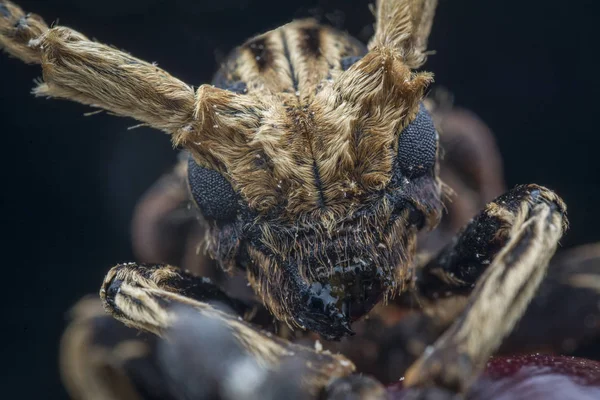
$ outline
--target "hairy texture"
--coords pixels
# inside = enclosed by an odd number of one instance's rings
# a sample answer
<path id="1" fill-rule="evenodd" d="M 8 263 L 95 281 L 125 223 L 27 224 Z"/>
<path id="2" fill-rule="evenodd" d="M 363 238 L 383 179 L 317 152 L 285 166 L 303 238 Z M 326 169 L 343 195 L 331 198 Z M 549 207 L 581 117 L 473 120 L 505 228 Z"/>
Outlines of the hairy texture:
<path id="1" fill-rule="evenodd" d="M 280 336 L 301 337 L 290 332 L 297 327 L 321 334 L 325 339 L 338 339 L 354 333 L 350 325 L 399 292 L 414 290 L 425 312 L 400 321 L 387 338 L 385 363 L 401 369 L 421 354 L 405 376 L 407 386 L 442 386 L 433 390 L 412 389 L 420 395 L 465 391 L 526 309 L 566 226 L 565 205 L 552 191 L 533 185 L 518 187 L 488 204 L 441 253 L 415 272 L 417 231 L 435 227 L 441 218 L 443 185 L 439 177 L 440 148 L 434 123 L 421 103 L 433 75 L 413 71 L 423 64 L 437 0 L 379 0 L 375 36 L 367 48 L 345 34 L 310 20 L 296 21 L 247 41 L 223 64 L 212 85 L 201 85 L 197 91 L 153 65 L 94 41 L 66 27 L 48 28 L 38 16 L 27 14 L 9 1 L 0 0 L 0 48 L 25 62 L 41 64 L 45 81 L 34 92 L 38 95 L 70 99 L 133 118 L 170 134 L 174 145 L 187 149 L 192 157 L 165 181 L 171 186 L 161 194 L 151 192 L 136 221 L 137 251 L 146 259 L 185 257 L 172 242 L 163 248 L 155 243 L 166 236 L 194 236 L 195 213 L 177 214 L 186 202 L 185 176 L 193 198 L 207 224 L 207 248 L 224 271 L 241 270 L 266 307 L 258 306 L 254 297 L 232 298 L 211 281 L 167 265 L 120 264 L 108 272 L 99 294 L 107 314 L 131 328 L 120 332 L 98 314 L 98 307 L 81 305 L 65 337 L 61 353 L 63 375 L 74 397 L 137 399 L 140 386 L 156 398 L 279 398 L 283 397 L 384 398 L 383 386 L 366 377 L 351 375 L 356 367 L 344 356 L 293 344 L 253 326 L 250 321 L 277 330 L 267 309 L 285 326 Z M 499 189 L 493 175 L 500 166 L 493 159 L 461 157 L 448 162 L 457 181 L 470 180 L 478 201 Z M 595 271 L 580 266 L 559 281 L 565 295 L 583 290 L 596 301 L 599 286 Z M 596 306 L 569 315 L 587 327 L 573 341 L 596 333 L 589 320 L 597 314 Z M 461 134 L 454 150 L 473 154 L 484 142 L 469 134 Z M 362 321 L 362 331 L 401 319 L 402 313 L 379 310 L 380 322 Z M 377 353 L 363 337 L 357 358 Z M 178 214 L 174 235 L 165 229 Z M 153 334 L 132 337 L 136 329 Z M 249 379 L 236 386 L 239 375 Z"/>
<path id="2" fill-rule="evenodd" d="M 390 210 L 383 205 L 371 216 L 366 216 L 340 223 L 334 231 L 322 226 L 306 226 L 300 239 L 297 231 L 267 224 L 261 224 L 260 228 L 264 242 L 263 246 L 249 245 L 250 256 L 255 261 L 247 268 L 248 279 L 267 307 L 279 320 L 287 322 L 290 326 L 310 329 L 308 318 L 303 315 L 296 319 L 300 311 L 295 308 L 306 302 L 316 301 L 324 314 L 345 311 L 353 319 L 366 313 L 379 301 L 379 296 L 371 294 L 382 293 L 385 301 L 406 289 L 413 276 L 411 255 L 415 253 L 416 237 L 415 232 L 406 232 L 407 218 L 406 213 L 390 223 Z M 358 286 L 353 293 L 348 286 L 348 276 L 357 281 Z"/>
<path id="3" fill-rule="evenodd" d="M 26 14 L 19 7 L 8 1 L 0 1 L 0 48 L 9 54 L 29 64 L 37 63 L 41 63 L 41 56 L 37 50 L 29 46 L 30 41 L 37 38 L 47 31 L 48 27 L 45 23 L 42 18 L 34 14 Z"/>
<path id="4" fill-rule="evenodd" d="M 489 205 L 480 216 L 494 218 L 500 222 L 495 226 L 484 222 L 483 229 L 487 225 L 495 237 L 484 237 L 476 232 L 477 219 L 466 229 L 448 249 L 441 253 L 439 261 L 447 267 L 458 267 L 477 259 L 480 266 L 475 276 L 470 277 L 476 283 L 464 308 L 452 324 L 438 339 L 429 352 L 425 352 L 405 374 L 405 383 L 409 386 L 435 384 L 463 393 L 483 368 L 487 360 L 497 348 L 525 311 L 545 273 L 549 262 L 564 231 L 567 227 L 566 207 L 558 196 L 544 187 L 529 185 L 518 186 Z M 447 289 L 451 291 L 464 286 L 466 282 L 446 280 Z M 491 250 L 492 254 L 479 254 L 478 245 Z M 496 254 L 494 250 L 496 246 L 500 247 Z M 472 244 L 470 249 L 464 245 Z"/>
<path id="5" fill-rule="evenodd" d="M 44 81 L 34 91 L 35 95 L 63 98 L 105 109 L 121 116 L 132 117 L 152 127 L 171 133 L 188 124 L 192 117 L 195 98 L 193 89 L 154 65 L 140 60 L 106 45 L 91 41 L 81 34 L 66 27 L 56 27 L 49 30 L 40 18 L 34 15 L 24 15 L 22 10 L 10 2 L 2 2 L 2 7 L 8 12 L 8 17 L 0 18 L 0 46 L 11 54 L 29 63 L 38 63 L 42 65 Z M 19 21 L 14 25 L 9 25 L 15 21 Z"/>
<path id="6" fill-rule="evenodd" d="M 144 123 L 172 134 L 174 144 L 189 149 L 197 163 L 223 173 L 254 210 L 265 214 L 277 207 L 284 210 L 282 217 L 290 219 L 300 213 L 317 212 L 325 208 L 339 216 L 347 213 L 355 204 L 363 202 L 371 192 L 382 189 L 391 178 L 392 154 L 400 132 L 414 116 L 431 75 L 413 74 L 394 49 L 376 48 L 347 71 L 343 71 L 343 58 L 360 55 L 363 50 L 345 35 L 310 20 L 294 22 L 255 38 L 238 49 L 235 57 L 224 69 L 225 79 L 242 81 L 247 88 L 247 94 L 237 94 L 204 84 L 196 91 L 157 67 L 108 46 L 91 41 L 81 34 L 63 26 L 46 30 L 38 17 L 30 17 L 26 28 L 9 28 L 9 24 L 23 12 L 15 6 L 6 2 L 10 18 L 1 18 L 3 48 L 26 61 L 41 62 L 45 82 L 34 91 L 38 95 L 65 98 L 106 109 L 116 114 L 135 118 Z"/>
<path id="7" fill-rule="evenodd" d="M 189 149 L 196 163 L 218 171 L 226 176 L 251 210 L 259 213 L 250 221 L 212 226 L 207 236 L 209 250 L 225 270 L 233 269 L 240 251 L 247 250 L 251 263 L 246 268 L 251 285 L 274 315 L 292 325 L 315 330 L 297 304 L 309 304 L 325 316 L 351 314 L 347 305 L 353 303 L 354 315 L 362 315 L 371 308 L 382 293 L 385 300 L 404 288 L 412 276 L 411 260 L 415 250 L 415 227 L 397 196 L 403 196 L 425 218 L 424 225 L 434 227 L 441 217 L 440 182 L 432 176 L 392 181 L 398 143 L 404 129 L 416 118 L 425 89 L 431 80 L 431 75 L 414 73 L 404 65 L 396 52 L 385 48 L 373 50 L 345 71 L 333 67 L 331 76 L 312 89 L 317 94 L 307 103 L 303 99 L 300 91 L 271 92 L 266 76 L 275 71 L 282 74 L 278 79 L 285 85 L 288 70 L 279 67 L 268 72 L 277 60 L 292 60 L 319 56 L 314 47 L 310 54 L 292 41 L 281 44 L 282 37 L 297 37 L 311 26 L 303 21 L 290 24 L 254 39 L 249 48 L 261 53 L 255 64 L 241 63 L 239 71 L 227 63 L 223 74 L 238 75 L 250 80 L 245 91 L 227 91 L 206 85 L 198 89 L 194 122 L 174 135 L 174 143 Z M 341 290 L 350 277 L 361 280 L 368 276 L 373 283 L 364 283 L 364 292 L 351 296 Z M 309 38 L 323 40 L 325 34 L 315 35 L 320 27 L 314 25 Z M 236 61 L 249 51 L 246 45 L 234 53 Z M 267 75 L 248 75 L 250 65 Z M 346 320 L 333 337 L 349 329 Z M 347 298 L 362 298 L 362 306 L 356 307 L 358 302 Z M 250 237 L 245 247 L 242 237 Z M 281 57 L 281 48 L 288 52 Z M 361 272 L 352 272 L 356 266 Z"/>
<path id="8" fill-rule="evenodd" d="M 354 365 L 342 355 L 333 355 L 327 352 L 318 352 L 306 347 L 288 343 L 266 332 L 262 332 L 230 313 L 219 309 L 209 303 L 217 304 L 226 301 L 219 292 L 215 295 L 205 290 L 198 291 L 199 296 L 192 295 L 190 289 L 196 286 L 201 278 L 183 274 L 168 266 L 141 266 L 132 263 L 115 266 L 106 276 L 100 293 L 105 310 L 128 326 L 146 331 L 162 336 L 177 323 L 179 317 L 175 309 L 182 306 L 194 311 L 203 317 L 215 321 L 224 326 L 240 348 L 263 368 L 274 370 L 284 362 L 297 358 L 303 360 L 307 369 L 302 379 L 303 387 L 314 394 L 332 378 L 348 375 L 354 371 Z"/>
<path id="9" fill-rule="evenodd" d="M 289 94 L 291 99 L 299 98 L 300 102 L 307 103 L 313 98 L 323 81 L 330 80 L 344 68 L 344 59 L 365 55 L 365 46 L 349 36 L 330 27 L 319 25 L 314 19 L 295 21 L 250 39 L 235 50 L 222 66 L 216 78 L 216 83 L 220 86 L 231 86 L 242 83 L 245 87 L 244 93 Z"/>
<path id="10" fill-rule="evenodd" d="M 375 35 L 369 44 L 369 48 L 385 47 L 396 50 L 400 55 L 407 66 L 414 69 L 418 68 L 425 62 L 426 56 L 425 52 L 428 38 L 432 25 L 437 4 L 437 0 L 378 0 L 377 7 L 377 22 Z"/>
<path id="11" fill-rule="evenodd" d="M 190 149 L 198 164 L 221 171 L 245 198 L 252 209 L 264 212 L 283 207 L 287 218 L 306 212 L 321 213 L 320 208 L 339 216 L 346 214 L 356 205 L 362 203 L 372 192 L 383 189 L 391 178 L 393 154 L 400 132 L 414 118 L 425 89 L 432 79 L 430 74 L 415 74 L 404 64 L 396 52 L 388 49 L 375 49 L 346 71 L 341 71 L 339 34 L 312 21 L 298 21 L 253 39 L 235 52 L 235 65 L 226 64 L 225 71 L 229 80 L 242 80 L 248 89 L 242 94 L 225 91 L 205 85 L 198 89 L 193 123 L 175 134 L 173 143 Z"/>
<path id="12" fill-rule="evenodd" d="M 339 76 L 318 95 L 315 103 L 317 111 L 316 121 L 323 131 L 319 148 L 323 149 L 316 161 L 323 166 L 321 177 L 324 182 L 330 183 L 324 193 L 325 201 L 342 203 L 351 201 L 361 194 L 383 189 L 390 181 L 394 153 L 389 149 L 397 149 L 397 142 L 400 132 L 414 119 L 425 89 L 432 79 L 430 74 L 414 74 L 401 60 L 396 53 L 387 49 L 375 49 Z"/>
<path id="13" fill-rule="evenodd" d="M 55 27 L 31 43 L 34 49 L 40 50 L 43 70 L 44 82 L 34 91 L 36 95 L 64 98 L 103 108 L 119 115 L 132 117 L 155 128 L 170 132 L 178 129 L 191 119 L 194 101 L 193 89 L 157 67 L 108 46 L 90 41 L 84 36 L 68 28 Z"/>
<path id="14" fill-rule="evenodd" d="M 585 346 L 594 346 L 600 333 L 600 310 L 598 306 L 600 299 L 600 244 L 594 243 L 573 248 L 559 253 L 551 262 L 548 273 L 524 316 L 510 336 L 502 344 L 501 351 L 505 354 L 513 354 L 517 351 L 533 353 L 538 352 L 561 354 L 598 354 Z"/>
<path id="15" fill-rule="evenodd" d="M 176 317 L 174 324 L 163 332 L 164 338 L 127 327 L 104 312 L 99 299 L 89 296 L 79 301 L 70 314 L 70 323 L 61 340 L 60 363 L 61 378 L 71 398 L 82 400 L 127 400 L 150 399 L 173 400 L 177 399 L 212 400 L 262 399 L 267 400 L 282 399 L 307 400 L 315 397 L 307 392 L 305 378 L 311 375 L 310 367 L 301 359 L 286 360 L 273 371 L 260 365 L 253 356 L 249 355 L 230 332 L 228 326 L 217 319 L 212 319 L 197 312 L 191 307 L 176 305 L 170 310 Z"/>

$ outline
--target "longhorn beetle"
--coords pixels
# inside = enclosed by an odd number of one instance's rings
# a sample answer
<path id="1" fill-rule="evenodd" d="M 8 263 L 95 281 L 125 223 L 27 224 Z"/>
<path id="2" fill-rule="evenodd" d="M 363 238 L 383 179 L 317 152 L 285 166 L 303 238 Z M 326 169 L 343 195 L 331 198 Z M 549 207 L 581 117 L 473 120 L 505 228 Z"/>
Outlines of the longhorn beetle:
<path id="1" fill-rule="evenodd" d="M 436 0 L 379 0 L 375 33 L 367 47 L 344 33 L 311 20 L 298 20 L 253 38 L 237 48 L 223 64 L 212 83 L 194 89 L 156 66 L 62 26 L 48 27 L 38 15 L 26 14 L 11 1 L 0 1 L 0 48 L 26 63 L 41 64 L 44 80 L 34 91 L 35 95 L 69 99 L 132 118 L 169 134 L 174 145 L 188 154 L 186 173 L 189 192 L 207 228 L 206 251 L 226 271 L 243 271 L 256 296 L 274 317 L 292 329 L 314 331 L 330 341 L 353 335 L 353 324 L 381 301 L 388 302 L 400 293 L 413 292 L 438 317 L 435 321 L 441 333 L 405 373 L 405 385 L 417 388 L 436 386 L 453 393 L 465 391 L 518 320 L 535 292 L 567 224 L 564 202 L 550 190 L 536 185 L 518 186 L 485 206 L 444 249 L 421 266 L 416 255 L 417 233 L 435 228 L 443 212 L 443 185 L 439 177 L 439 139 L 434 123 L 422 100 L 433 74 L 416 71 L 424 63 Z M 231 345 L 267 372 L 288 362 L 300 361 L 300 389 L 305 394 L 338 393 L 341 386 L 362 396 L 382 395 L 380 383 L 355 374 L 353 363 L 341 355 L 315 350 L 281 339 L 252 323 L 253 305 L 230 296 L 210 281 L 168 265 L 119 264 L 109 271 L 99 292 L 106 311 L 129 327 L 168 337 L 170 330 L 197 318 L 204 323 L 191 328 L 198 330 L 217 324 Z"/>

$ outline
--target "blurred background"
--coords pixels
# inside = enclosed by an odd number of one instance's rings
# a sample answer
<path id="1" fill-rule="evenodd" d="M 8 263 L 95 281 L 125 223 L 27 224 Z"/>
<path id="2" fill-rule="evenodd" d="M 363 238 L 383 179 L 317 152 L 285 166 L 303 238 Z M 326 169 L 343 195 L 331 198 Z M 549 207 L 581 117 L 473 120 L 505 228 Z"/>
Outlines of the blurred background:
<path id="1" fill-rule="evenodd" d="M 130 221 L 136 200 L 173 162 L 176 156 L 166 135 L 144 128 L 127 131 L 134 121 L 104 115 L 82 116 L 91 109 L 77 104 L 33 98 L 29 93 L 41 69 L 1 56 L 0 61 L 0 91 L 2 144 L 1 151 L 3 253 L 2 284 L 4 379 L 19 389 L 19 398 L 66 398 L 58 376 L 57 359 L 59 338 L 70 306 L 83 295 L 97 292 L 105 272 L 116 262 L 131 260 Z M 561 245 L 566 248 L 600 240 L 600 182 L 597 150 L 600 145 L 600 136 L 597 132 L 597 83 L 592 51 L 595 47 L 592 1 L 572 0 L 566 9 L 564 1 L 508 1 L 496 2 L 440 0 L 429 47 L 436 51 L 425 67 L 436 74 L 436 84 L 453 92 L 456 104 L 476 112 L 493 130 L 504 159 L 504 169 L 509 188 L 518 183 L 540 183 L 557 191 L 568 203 L 571 228 Z M 366 42 L 371 33 L 373 20 L 366 1 L 349 1 L 167 0 L 22 0 L 17 2 L 25 9 L 42 15 L 47 22 L 58 21 L 98 40 L 126 50 L 143 59 L 156 62 L 172 74 L 193 85 L 209 82 L 219 63 L 229 50 L 249 37 L 295 18 L 312 16 L 342 28 Z"/>

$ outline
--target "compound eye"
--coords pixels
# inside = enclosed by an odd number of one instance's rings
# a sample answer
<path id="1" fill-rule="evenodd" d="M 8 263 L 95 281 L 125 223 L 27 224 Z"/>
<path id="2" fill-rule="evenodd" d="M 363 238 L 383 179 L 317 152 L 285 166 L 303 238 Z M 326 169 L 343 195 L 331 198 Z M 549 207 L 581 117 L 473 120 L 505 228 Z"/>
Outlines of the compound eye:
<path id="1" fill-rule="evenodd" d="M 408 178 L 415 178 L 427 174 L 431 174 L 435 165 L 437 150 L 438 136 L 431 116 L 422 103 L 415 119 L 400 134 L 399 138 L 397 159 L 396 172 Z"/>
<path id="2" fill-rule="evenodd" d="M 190 157 L 188 163 L 188 177 L 190 189 L 194 200 L 200 211 L 205 218 L 219 222 L 226 222 L 234 220 L 237 214 L 239 207 L 239 197 L 227 179 L 217 171 L 205 168 L 199 165 Z"/>

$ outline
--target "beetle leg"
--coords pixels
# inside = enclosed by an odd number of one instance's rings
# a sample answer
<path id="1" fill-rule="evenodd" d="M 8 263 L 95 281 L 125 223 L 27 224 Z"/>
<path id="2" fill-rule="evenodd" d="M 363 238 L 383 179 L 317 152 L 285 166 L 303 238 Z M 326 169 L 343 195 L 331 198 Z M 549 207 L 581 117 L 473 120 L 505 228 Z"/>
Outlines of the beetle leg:
<path id="1" fill-rule="evenodd" d="M 597 346 L 600 338 L 600 243 L 581 246 L 562 252 L 551 261 L 547 275 L 523 317 L 509 337 L 501 345 L 500 352 L 505 353 L 526 352 L 550 352 L 560 354 L 585 354 L 589 358 L 591 354 L 598 354 L 598 350 L 582 351 L 586 346 Z"/>
<path id="2" fill-rule="evenodd" d="M 200 362 L 208 368 L 213 364 L 220 362 L 218 352 L 213 351 L 210 345 L 196 350 L 191 348 L 194 341 L 215 336 L 228 343 L 226 347 L 234 346 L 241 357 L 264 371 L 268 376 L 289 365 L 297 371 L 303 391 L 315 396 L 331 379 L 348 375 L 354 371 L 354 365 L 343 356 L 314 350 L 305 346 L 295 345 L 254 327 L 229 310 L 244 314 L 248 311 L 246 305 L 228 297 L 216 286 L 204 279 L 180 271 L 173 267 L 162 265 L 147 266 L 130 263 L 115 266 L 106 276 L 100 294 L 105 311 L 129 327 L 152 333 L 180 346 L 172 349 L 170 363 L 174 365 L 179 357 L 193 365 Z M 193 379 L 193 372 L 180 368 L 182 372 L 173 379 Z M 213 326 L 218 334 L 211 331 L 204 332 L 202 326 Z M 194 331 L 199 338 L 186 338 L 187 331 Z M 186 325 L 190 319 L 196 320 L 193 327 Z"/>
<path id="3" fill-rule="evenodd" d="M 198 400 L 278 399 L 284 396 L 296 400 L 314 398 L 302 385 L 300 380 L 304 368 L 300 360 L 285 361 L 276 371 L 267 370 L 246 354 L 221 322 L 207 318 L 187 307 L 177 307 L 174 311 L 179 320 L 164 332 L 167 341 L 155 335 L 128 328 L 104 312 L 99 299 L 89 297 L 81 300 L 74 308 L 71 322 L 62 339 L 60 359 L 62 379 L 71 397 L 83 400 L 122 400 L 145 399 L 184 400 L 192 398 Z"/>
<path id="4" fill-rule="evenodd" d="M 79 301 L 70 312 L 71 320 L 61 339 L 60 350 L 60 367 L 61 379 L 71 398 L 85 400 L 126 400 L 150 398 L 171 399 L 164 377 L 160 370 L 156 352 L 156 347 L 159 339 L 155 336 L 126 327 L 104 312 L 99 298 L 89 296 Z M 144 395 L 152 393 L 152 397 Z"/>
<path id="5" fill-rule="evenodd" d="M 535 353 L 539 352 L 561 354 L 582 355 L 598 359 L 600 338 L 600 243 L 579 247 L 561 252 L 550 261 L 547 274 L 521 319 L 510 334 L 504 339 L 497 353 L 502 354 Z M 408 368 L 448 327 L 464 307 L 466 299 L 462 290 L 455 296 L 426 297 L 427 292 L 422 287 L 421 301 L 425 312 L 412 311 L 391 326 L 374 325 L 369 328 L 369 342 L 377 345 L 377 357 L 368 364 L 364 365 L 365 356 L 360 353 L 356 355 L 356 345 L 342 352 L 356 362 L 360 370 L 376 371 L 375 375 L 385 382 L 392 382 L 405 373 Z M 400 310 L 391 306 L 385 309 L 392 315 L 384 317 L 389 321 Z M 399 306 L 406 313 L 410 298 L 405 297 L 405 304 Z M 372 325 L 378 321 L 373 315 L 369 321 Z M 446 288 L 445 296 L 453 289 Z"/>
<path id="6" fill-rule="evenodd" d="M 405 383 L 409 386 L 421 386 L 436 385 L 459 392 L 464 392 L 524 312 L 542 279 L 549 261 L 566 226 L 566 209 L 560 198 L 547 189 L 534 185 L 517 187 L 488 205 L 441 254 L 422 269 L 417 280 L 417 287 L 424 301 L 435 305 L 432 310 L 445 310 L 445 314 L 434 315 L 443 321 L 453 321 L 449 327 L 406 372 Z M 448 302 L 452 302 L 454 312 L 448 312 Z"/>
<path id="7" fill-rule="evenodd" d="M 339 378 L 332 381 L 326 388 L 321 398 L 328 400 L 384 400 L 389 398 L 386 389 L 380 382 L 368 376 L 362 375 L 350 375 L 350 376 Z"/>

